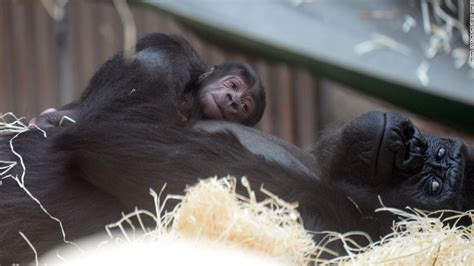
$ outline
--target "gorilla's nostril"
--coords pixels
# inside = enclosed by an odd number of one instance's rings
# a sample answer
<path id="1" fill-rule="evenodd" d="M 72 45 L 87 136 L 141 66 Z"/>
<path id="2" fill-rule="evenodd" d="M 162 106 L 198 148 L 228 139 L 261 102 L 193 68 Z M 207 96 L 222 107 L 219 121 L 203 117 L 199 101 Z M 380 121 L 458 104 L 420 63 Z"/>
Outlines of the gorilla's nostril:
<path id="1" fill-rule="evenodd" d="M 408 119 L 398 116 L 393 118 L 391 125 L 390 150 L 395 154 L 393 164 L 397 170 L 401 170 L 405 172 L 416 171 L 420 169 L 423 165 L 423 156 L 427 148 L 427 143 L 420 131 Z"/>
<path id="2" fill-rule="evenodd" d="M 404 140 L 404 145 L 399 144 L 399 149 L 395 151 L 396 156 L 395 157 L 395 165 L 399 170 L 408 171 L 415 171 L 420 169 L 423 165 L 424 155 L 426 148 L 424 141 L 418 137 L 412 136 L 409 140 Z M 417 130 L 414 130 L 415 134 L 418 134 Z"/>
<path id="3" fill-rule="evenodd" d="M 410 122 L 406 121 L 400 125 L 402 130 L 403 137 L 406 139 L 409 139 L 413 137 L 415 133 L 415 130 L 413 126 Z"/>
<path id="4" fill-rule="evenodd" d="M 233 100 L 233 98 L 232 95 L 230 93 L 226 93 L 226 99 L 230 102 L 234 101 Z"/>
<path id="5" fill-rule="evenodd" d="M 238 103 L 235 101 L 231 101 L 230 104 L 230 109 L 229 111 L 233 112 L 237 112 L 239 109 Z"/>
<path id="6" fill-rule="evenodd" d="M 407 152 L 405 154 L 402 152 L 400 152 L 396 154 L 395 163 L 395 167 L 399 170 L 406 171 L 406 172 L 419 170 L 423 165 L 423 163 L 424 157 L 420 154 L 413 153 Z"/>

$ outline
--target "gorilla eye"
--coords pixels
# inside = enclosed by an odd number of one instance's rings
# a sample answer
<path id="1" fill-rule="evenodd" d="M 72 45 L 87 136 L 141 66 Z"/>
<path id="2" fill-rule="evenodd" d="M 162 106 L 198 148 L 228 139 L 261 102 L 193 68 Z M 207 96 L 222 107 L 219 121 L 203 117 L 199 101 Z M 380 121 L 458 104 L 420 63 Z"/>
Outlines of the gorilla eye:
<path id="1" fill-rule="evenodd" d="M 446 154 L 446 149 L 444 147 L 440 147 L 437 151 L 435 158 L 436 156 L 436 160 L 441 160 Z"/>
<path id="2" fill-rule="evenodd" d="M 437 178 L 434 178 L 430 181 L 428 189 L 429 194 L 434 196 L 439 194 L 440 193 L 442 189 L 442 185 L 441 181 Z"/>
<path id="3" fill-rule="evenodd" d="M 248 105 L 246 103 L 242 103 L 242 107 L 245 113 L 247 113 L 249 108 L 248 109 Z"/>
<path id="4" fill-rule="evenodd" d="M 233 87 L 233 89 L 237 88 L 237 84 L 235 82 L 231 81 L 230 84 L 232 89 Z"/>

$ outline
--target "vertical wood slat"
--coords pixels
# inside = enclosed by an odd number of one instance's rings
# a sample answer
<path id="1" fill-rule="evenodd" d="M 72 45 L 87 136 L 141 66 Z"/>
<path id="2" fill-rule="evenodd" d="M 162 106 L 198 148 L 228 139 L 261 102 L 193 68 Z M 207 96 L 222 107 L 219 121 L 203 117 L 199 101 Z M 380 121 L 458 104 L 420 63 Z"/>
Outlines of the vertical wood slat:
<path id="1" fill-rule="evenodd" d="M 34 110 L 32 107 L 35 98 L 33 93 L 36 91 L 33 87 L 33 71 L 32 67 L 33 63 L 33 47 L 30 47 L 33 42 L 32 37 L 32 25 L 30 13 L 31 13 L 31 2 L 12 1 L 12 18 L 22 18 L 20 19 L 15 19 L 12 24 L 12 29 L 14 44 L 12 48 L 12 52 L 14 60 L 13 64 L 14 68 L 13 75 L 16 82 L 14 90 L 14 97 L 16 104 L 14 111 L 28 117 L 28 116 L 33 115 Z"/>
<path id="2" fill-rule="evenodd" d="M 74 94 L 78 96 L 85 87 L 86 82 L 83 79 L 83 68 L 81 67 L 83 64 L 82 52 L 80 40 L 81 38 L 80 32 L 81 34 L 80 15 L 79 5 L 83 5 L 82 1 L 70 1 L 69 6 L 69 22 L 70 44 L 72 52 L 72 62 L 73 68 L 73 88 Z"/>
<path id="3" fill-rule="evenodd" d="M 277 125 L 276 132 L 278 136 L 286 140 L 291 143 L 294 143 L 294 129 L 292 97 L 290 74 L 288 66 L 280 63 L 275 66 L 273 70 L 273 81 L 272 86 L 274 86 L 273 90 L 275 90 L 277 97 L 273 97 L 271 100 L 275 102 L 275 108 L 271 111 L 274 111 L 278 119 L 277 121 L 273 120 Z"/>
<path id="4" fill-rule="evenodd" d="M 166 28 L 165 21 L 165 15 L 161 13 L 158 13 L 152 10 L 148 9 L 147 8 L 144 12 L 144 18 L 146 22 L 145 25 L 147 33 L 148 32 L 162 32 L 166 33 L 168 29 Z"/>
<path id="5" fill-rule="evenodd" d="M 262 60 L 258 60 L 255 64 L 256 70 L 265 88 L 266 94 L 266 108 L 262 120 L 258 123 L 257 128 L 258 128 L 268 133 L 273 133 L 273 116 L 274 112 L 272 112 L 272 105 L 273 101 L 271 100 L 273 95 L 269 74 L 269 66 Z"/>
<path id="6" fill-rule="evenodd" d="M 36 31 L 35 40 L 37 63 L 35 68 L 38 78 L 38 82 L 36 87 L 37 93 L 37 108 L 35 112 L 59 105 L 59 93 L 56 81 L 57 79 L 56 56 L 54 52 L 55 42 L 54 31 L 54 21 L 45 11 L 40 4 L 40 2 L 35 2 L 34 9 L 34 23 L 36 26 Z"/>
<path id="7" fill-rule="evenodd" d="M 13 111 L 14 101 L 12 89 L 14 80 L 12 74 L 12 66 L 11 49 L 13 38 L 12 40 L 11 25 L 12 21 L 11 16 L 11 1 L 0 1 L 0 112 Z"/>
<path id="8" fill-rule="evenodd" d="M 316 84 L 309 73 L 299 70 L 291 71 L 289 66 L 282 64 L 275 65 L 261 58 L 254 58 L 235 49 L 229 49 L 213 43 L 208 39 L 182 25 L 169 15 L 141 7 L 131 7 L 139 35 L 151 32 L 162 32 L 180 34 L 187 39 L 209 65 L 232 61 L 248 63 L 255 67 L 267 90 L 267 108 L 262 120 L 257 126 L 266 132 L 278 135 L 289 141 L 305 147 L 314 142 L 316 129 L 318 131 L 317 93 Z M 38 112 L 44 108 L 57 105 L 58 97 L 57 77 L 56 44 L 54 37 L 54 23 L 39 3 L 35 1 L 33 16 L 27 14 L 23 7 L 19 8 L 18 3 L 29 3 L 29 1 L 9 1 L 0 1 L 0 28 L 2 41 L 0 45 L 0 111 L 14 111 L 23 116 L 26 112 Z M 69 7 L 69 29 L 71 50 L 73 54 L 73 82 L 76 99 L 85 87 L 92 74 L 112 55 L 123 49 L 123 26 L 115 8 L 110 2 L 80 1 L 71 1 Z M 33 106 L 35 98 L 38 99 L 38 106 Z M 25 49 L 26 53 L 18 53 Z M 34 97 L 36 92 L 38 97 Z"/>
<path id="9" fill-rule="evenodd" d="M 114 6 L 108 3 L 99 3 L 97 7 L 99 10 L 100 15 L 98 19 L 98 32 L 99 38 L 98 42 L 99 54 L 99 64 L 103 64 L 109 58 L 119 51 L 123 49 L 123 28 L 120 21 L 116 10 Z"/>
<path id="10" fill-rule="evenodd" d="M 300 147 L 309 148 L 316 142 L 316 133 L 318 129 L 318 107 L 317 105 L 318 101 L 318 84 L 308 72 L 304 70 L 297 70 L 294 74 L 294 97 L 295 95 L 293 106 L 295 106 L 296 111 L 294 117 L 296 123 L 295 127 L 297 135 L 297 143 Z"/>
<path id="11" fill-rule="evenodd" d="M 87 1 L 74 1 L 72 2 L 77 3 L 78 15 L 73 23 L 79 25 L 78 39 L 76 42 L 78 45 L 79 57 L 78 68 L 80 75 L 80 85 L 79 90 L 83 90 L 85 88 L 88 81 L 95 71 L 97 67 L 96 59 L 99 53 L 98 49 L 95 45 L 95 35 L 96 25 L 94 24 L 95 20 L 95 12 L 93 8 L 91 8 L 91 2 Z"/>
<path id="12" fill-rule="evenodd" d="M 29 63 L 29 71 L 28 69 L 31 84 L 29 88 L 25 89 L 30 96 L 30 99 L 27 113 L 32 117 L 36 114 L 34 113 L 39 107 L 39 101 L 38 97 L 40 88 L 38 67 L 41 65 L 38 61 L 39 57 L 39 53 L 35 52 L 39 48 L 36 42 L 39 38 L 38 33 L 38 25 L 35 20 L 34 13 L 34 9 L 35 2 L 25 2 L 26 12 L 26 16 L 28 16 L 26 27 L 28 28 L 28 31 L 23 33 L 28 35 L 29 42 L 25 46 L 30 50 L 28 63 Z"/>
<path id="13" fill-rule="evenodd" d="M 210 64 L 211 65 L 215 65 L 223 63 L 227 61 L 227 57 L 225 51 L 221 48 L 217 46 L 212 44 L 208 48 L 210 52 L 208 54 L 209 58 L 208 61 Z"/>
<path id="14" fill-rule="evenodd" d="M 136 28 L 137 38 L 138 39 L 142 37 L 146 34 L 148 33 L 146 29 L 147 27 L 147 21 L 144 16 L 144 9 L 142 8 L 132 8 L 131 10 Z"/>

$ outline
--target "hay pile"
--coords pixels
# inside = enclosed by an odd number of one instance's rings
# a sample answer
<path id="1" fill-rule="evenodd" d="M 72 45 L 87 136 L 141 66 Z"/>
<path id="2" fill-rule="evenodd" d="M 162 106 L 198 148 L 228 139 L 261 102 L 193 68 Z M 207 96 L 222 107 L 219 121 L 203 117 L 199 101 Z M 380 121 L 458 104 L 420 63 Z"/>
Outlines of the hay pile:
<path id="1" fill-rule="evenodd" d="M 195 185 L 186 189 L 185 196 L 168 196 L 162 204 L 159 201 L 159 196 L 152 192 L 156 205 L 162 208 L 156 210 L 157 216 L 142 210 L 137 210 L 116 223 L 108 225 L 106 228 L 114 243 L 121 242 L 116 239 L 135 242 L 167 240 L 205 241 L 216 247 L 223 247 L 238 248 L 270 259 L 290 265 L 307 265 L 312 261 L 317 250 L 310 233 L 306 232 L 301 224 L 299 215 L 296 210 L 297 205 L 286 203 L 263 189 L 261 190 L 269 197 L 261 202 L 257 200 L 246 179 L 242 178 L 242 185 L 247 188 L 249 197 L 245 197 L 236 193 L 237 182 L 235 178 L 229 177 L 218 179 L 214 177 L 200 181 Z M 145 234 L 137 238 L 131 239 L 131 235 L 136 236 L 135 232 L 131 233 L 126 230 L 127 225 L 131 224 L 134 217 L 142 224 L 143 215 L 151 217 L 157 221 L 157 228 L 149 230 L 142 226 Z M 169 199 L 180 199 L 179 203 L 172 212 L 161 214 L 164 206 Z M 120 234 L 112 233 L 113 228 L 120 228 Z"/>
<path id="2" fill-rule="evenodd" d="M 308 263 L 312 255 L 316 250 L 310 234 L 305 231 L 299 220 L 299 215 L 295 210 L 297 206 L 288 204 L 284 202 L 267 192 L 268 199 L 258 203 L 253 192 L 250 188 L 246 179 L 242 179 L 242 183 L 248 190 L 249 198 L 238 195 L 235 191 L 236 183 L 235 178 L 226 178 L 220 179 L 212 178 L 207 180 L 200 181 L 197 185 L 187 190 L 186 194 L 176 212 L 172 229 L 181 234 L 191 238 L 205 237 L 226 244 L 234 245 L 275 258 L 282 261 L 286 261 L 293 265 L 304 265 Z"/>
<path id="3" fill-rule="evenodd" d="M 398 215 L 401 219 L 394 224 L 392 233 L 381 240 L 358 250 L 348 250 L 348 256 L 326 261 L 318 258 L 326 243 L 315 244 L 310 233 L 304 230 L 296 209 L 297 205 L 287 203 L 262 188 L 261 191 L 269 197 L 262 201 L 257 201 L 255 196 L 246 179 L 242 177 L 242 185 L 247 188 L 248 197 L 236 193 L 237 180 L 232 177 L 218 179 L 214 177 L 201 181 L 186 190 L 185 196 L 167 196 L 164 203 L 160 203 L 160 196 L 153 191 L 151 193 L 155 200 L 156 209 L 155 213 L 144 210 L 139 210 L 123 216 L 121 220 L 105 227 L 110 239 L 101 243 L 96 249 L 107 246 L 130 248 L 130 242 L 135 246 L 144 243 L 149 246 L 149 242 L 161 243 L 161 247 L 168 246 L 167 241 L 207 241 L 214 247 L 219 248 L 224 246 L 242 249 L 269 258 L 269 261 L 278 261 L 293 265 L 307 265 L 315 262 L 322 263 L 353 264 L 361 265 L 372 264 L 397 265 L 445 265 L 474 264 L 474 226 L 456 226 L 456 219 L 462 216 L 467 216 L 474 220 L 474 212 L 456 213 L 448 218 L 455 225 L 447 226 L 447 219 L 433 218 L 437 213 L 439 218 L 443 212 L 429 213 L 411 208 L 408 212 L 384 207 L 377 211 L 389 211 Z M 0 114 L 0 135 L 16 134 L 10 139 L 10 148 L 22 163 L 21 156 L 14 151 L 12 140 L 20 134 L 30 129 L 11 113 Z M 23 185 L 23 177 L 12 176 L 7 174 L 18 162 L 3 161 L 0 157 L 0 175 L 4 178 L 14 178 L 30 197 L 36 201 L 45 213 L 50 214 Z M 180 202 L 173 211 L 167 213 L 163 212 L 166 201 L 179 198 Z M 144 226 L 143 220 L 144 216 L 155 220 L 157 226 L 151 229 Z M 50 218 L 59 222 L 64 238 L 65 234 L 60 221 L 56 217 Z M 80 257 L 88 256 L 81 250 Z M 134 225 L 133 219 L 138 222 L 138 227 Z M 334 232 L 332 238 L 339 234 Z M 147 249 L 141 245 L 140 250 Z"/>
<path id="4" fill-rule="evenodd" d="M 395 265 L 406 264 L 425 265 L 470 264 L 474 263 L 473 227 L 449 226 L 439 218 L 433 218 L 434 214 L 412 209 L 408 212 L 384 207 L 377 211 L 391 211 L 401 218 L 393 227 L 393 233 L 381 240 L 361 249 L 347 251 L 350 255 L 329 261 L 317 259 L 326 243 L 313 243 L 311 234 L 303 229 L 295 204 L 288 204 L 267 191 L 263 190 L 269 199 L 258 202 L 246 179 L 242 178 L 242 184 L 247 188 L 249 196 L 245 197 L 236 193 L 237 182 L 235 178 L 228 177 L 223 179 L 212 178 L 200 181 L 195 186 L 189 187 L 184 197 L 172 196 L 167 198 L 177 198 L 181 201 L 173 211 L 157 217 L 158 224 L 156 229 L 146 233 L 143 239 L 157 241 L 164 239 L 210 240 L 217 247 L 227 246 L 240 248 L 293 265 L 310 265 L 314 263 L 327 263 L 363 265 L 372 264 Z M 109 230 L 133 216 L 142 215 L 136 212 L 125 218 L 120 222 L 108 226 Z M 464 214 L 474 219 L 473 213 L 459 213 L 459 216 L 451 216 L 449 220 L 454 221 Z M 156 206 L 164 206 L 159 201 L 155 193 Z M 163 211 L 157 209 L 157 213 Z"/>
<path id="5" fill-rule="evenodd" d="M 458 213 L 454 213 L 451 211 L 445 211 L 454 214 L 449 219 L 433 218 L 435 214 L 439 218 L 443 212 L 429 213 L 414 209 L 410 209 L 410 213 L 392 208 L 381 208 L 380 211 L 389 211 L 399 215 L 400 219 L 392 228 L 393 232 L 379 241 L 361 250 L 357 255 L 340 258 L 333 261 L 342 264 L 372 265 L 376 264 L 381 265 L 470 265 L 474 264 L 474 226 L 467 227 L 454 225 L 450 226 L 446 224 L 449 220 L 454 222 L 462 216 L 467 216 L 474 220 L 474 212 Z"/>

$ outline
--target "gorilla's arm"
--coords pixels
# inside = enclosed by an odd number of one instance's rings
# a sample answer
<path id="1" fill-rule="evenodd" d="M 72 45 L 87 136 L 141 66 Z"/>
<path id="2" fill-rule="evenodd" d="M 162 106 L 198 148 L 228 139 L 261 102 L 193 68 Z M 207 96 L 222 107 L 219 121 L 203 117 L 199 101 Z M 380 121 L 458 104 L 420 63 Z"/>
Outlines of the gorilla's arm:
<path id="1" fill-rule="evenodd" d="M 130 62 L 121 53 L 117 54 L 104 63 L 91 79 L 88 85 L 82 94 L 80 100 L 68 104 L 62 107 L 57 111 L 36 117 L 37 124 L 42 128 L 60 126 L 58 122 L 66 115 L 76 121 L 84 119 L 92 115 L 98 117 L 103 112 L 126 112 L 128 108 L 133 109 L 137 105 L 148 105 L 149 110 L 153 112 L 155 108 L 159 106 L 161 110 L 168 110 L 170 114 L 168 119 L 162 119 L 161 122 L 165 121 L 172 124 L 182 119 L 173 119 L 178 108 L 178 99 L 185 93 L 197 87 L 195 84 L 203 73 L 207 70 L 207 66 L 187 41 L 178 36 L 159 33 L 154 33 L 140 39 L 136 46 L 136 53 Z"/>
<path id="2" fill-rule="evenodd" d="M 307 175 L 316 177 L 314 170 L 316 166 L 314 156 L 298 147 L 287 142 L 277 137 L 265 133 L 259 130 L 252 128 L 243 126 L 239 124 L 225 121 L 206 120 L 204 121 L 198 121 L 194 126 L 194 128 L 203 130 L 209 132 L 231 132 L 237 137 L 241 144 L 245 146 L 248 150 L 254 154 L 263 156 L 265 159 L 276 162 L 286 166 L 290 169 L 301 172 Z"/>
<path id="3" fill-rule="evenodd" d="M 207 66 L 188 42 L 179 36 L 160 33 L 154 33 L 141 38 L 136 45 L 136 52 L 130 62 L 120 53 L 108 60 L 94 75 L 81 97 L 81 102 L 94 101 L 98 101 L 112 103 L 111 99 L 114 99 L 121 96 L 128 96 L 145 94 L 146 98 L 151 99 L 161 91 L 165 90 L 176 95 L 180 95 L 186 90 L 193 87 L 199 76 L 207 70 Z M 111 92 L 105 96 L 104 90 Z M 111 98 L 104 98 L 106 96 Z"/>
<path id="4" fill-rule="evenodd" d="M 119 199 L 127 206 L 132 207 L 136 206 L 153 209 L 153 203 L 147 195 L 149 187 L 159 191 L 166 182 L 166 193 L 181 194 L 186 185 L 194 184 L 198 178 L 232 175 L 239 177 L 246 176 L 255 188 L 262 186 L 289 202 L 299 202 L 301 212 L 307 229 L 316 231 L 329 230 L 344 232 L 355 230 L 378 231 L 378 227 L 365 221 L 362 214 L 339 187 L 324 183 L 312 176 L 306 175 L 287 166 L 267 160 L 261 156 L 252 153 L 242 146 L 235 136 L 227 132 L 210 133 L 196 130 L 170 127 L 152 126 L 148 123 L 115 123 L 111 121 L 94 125 L 76 124 L 63 131 L 57 141 L 56 148 L 66 153 L 69 159 L 69 166 L 77 176 Z"/>

